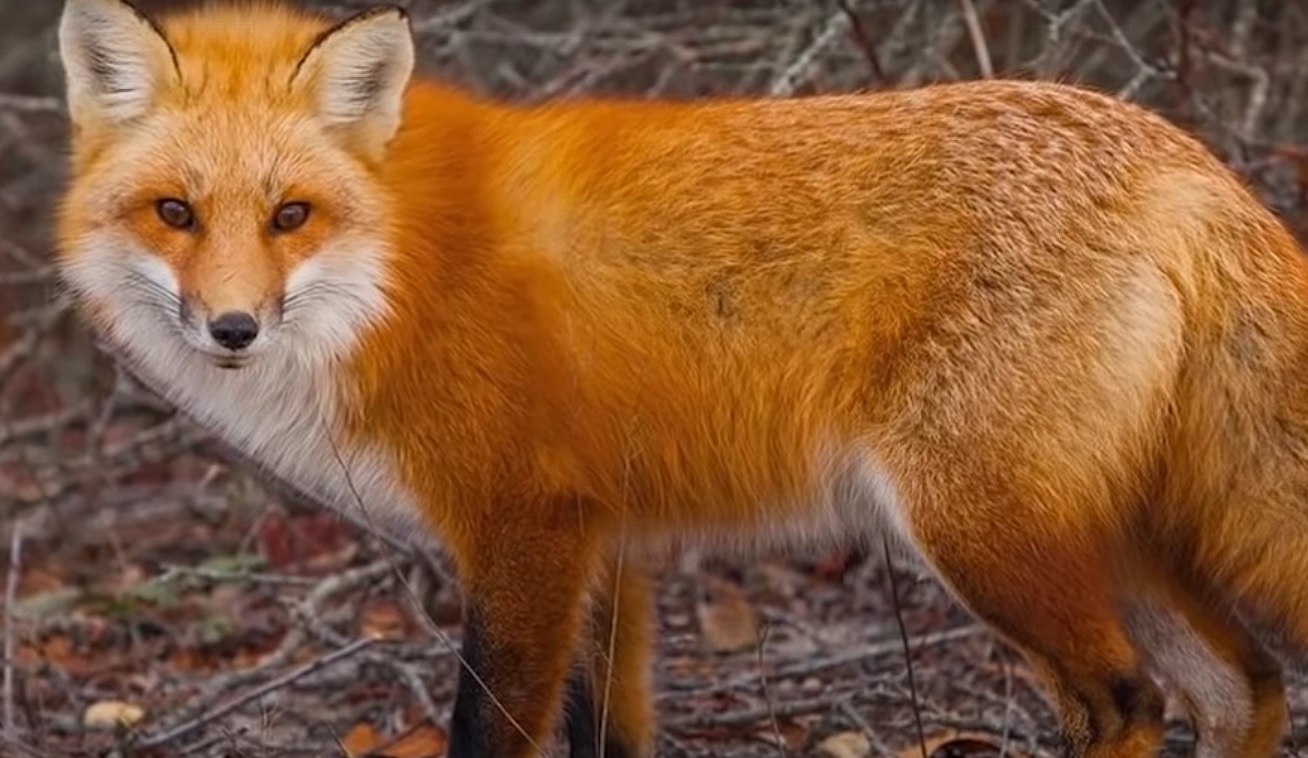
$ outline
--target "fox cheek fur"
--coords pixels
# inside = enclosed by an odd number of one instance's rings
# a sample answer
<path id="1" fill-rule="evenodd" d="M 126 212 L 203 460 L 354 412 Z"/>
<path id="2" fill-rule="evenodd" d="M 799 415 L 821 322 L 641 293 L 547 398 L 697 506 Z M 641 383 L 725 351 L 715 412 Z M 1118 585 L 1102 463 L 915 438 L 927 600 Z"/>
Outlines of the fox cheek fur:
<path id="1" fill-rule="evenodd" d="M 1154 756 L 1164 733 L 1160 675 L 1177 687 L 1198 731 L 1200 755 L 1273 756 L 1286 726 L 1280 664 L 1252 629 L 1266 627 L 1302 647 L 1308 640 L 1308 260 L 1286 228 L 1199 142 L 1145 109 L 1084 89 L 1041 82 L 979 81 L 886 92 L 787 99 L 709 98 L 694 103 L 588 97 L 526 106 L 489 100 L 413 72 L 413 39 L 403 10 L 382 5 L 337 22 L 277 2 L 213 3 L 150 20 L 120 0 L 67 0 L 59 36 L 73 127 L 72 172 L 58 220 L 58 265 L 97 323 L 156 389 L 269 470 L 330 505 L 411 533 L 425 525 L 449 549 L 466 595 L 463 662 L 453 716 L 450 758 L 535 757 L 564 718 L 575 755 L 652 756 L 656 731 L 649 667 L 654 641 L 645 553 L 669 539 L 802 545 L 893 540 L 1031 660 L 1056 708 L 1069 753 L 1090 758 Z M 192 303 L 205 330 L 186 334 L 174 300 Z"/>

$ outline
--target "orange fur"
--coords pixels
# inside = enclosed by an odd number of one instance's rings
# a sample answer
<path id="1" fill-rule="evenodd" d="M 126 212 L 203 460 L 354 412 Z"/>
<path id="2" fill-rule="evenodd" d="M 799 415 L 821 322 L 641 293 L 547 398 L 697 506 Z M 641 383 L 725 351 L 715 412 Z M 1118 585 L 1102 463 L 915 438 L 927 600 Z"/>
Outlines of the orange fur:
<path id="1" fill-rule="evenodd" d="M 1245 755 L 1268 755 L 1282 730 L 1279 670 L 1253 640 L 1245 618 L 1302 645 L 1308 635 L 1308 283 L 1308 265 L 1290 233 L 1198 142 L 1144 109 L 1090 91 L 1051 83 L 987 81 L 856 95 L 682 102 L 583 98 L 523 106 L 483 99 L 431 78 L 331 82 L 336 60 L 404 66 L 404 38 L 385 29 L 386 11 L 327 35 L 332 23 L 276 3 L 211 6 L 159 20 L 176 70 L 137 26 L 150 85 L 141 102 L 98 100 L 94 86 L 74 90 L 74 167 L 59 219 L 60 262 L 98 324 L 173 398 L 275 470 L 348 507 L 351 494 L 325 470 L 316 428 L 264 420 L 277 409 L 233 390 L 228 409 L 198 396 L 246 381 L 258 395 L 260 365 L 304 349 L 303 399 L 367 475 L 363 495 L 412 506 L 450 550 L 469 598 L 473 662 L 495 703 L 465 676 L 456 713 L 454 755 L 532 756 L 554 724 L 574 657 L 593 648 L 597 709 L 610 688 L 610 755 L 649 755 L 654 733 L 648 689 L 649 599 L 634 559 L 615 583 L 612 556 L 620 544 L 636 552 L 680 539 L 793 544 L 890 536 L 1031 658 L 1049 685 L 1072 753 L 1090 756 L 1149 756 L 1161 742 L 1163 702 L 1148 665 L 1187 666 L 1159 653 L 1188 629 L 1214 675 L 1248 697 L 1250 713 L 1200 744 Z M 136 266 L 142 249 L 167 267 L 187 303 L 265 314 L 270 343 L 234 374 L 204 364 L 172 377 L 109 287 L 105 256 Z M 275 322 L 299 270 L 329 244 L 362 315 L 311 351 Z M 157 197 L 191 195 L 210 233 L 164 229 L 150 213 Z M 268 234 L 265 219 L 288 197 L 312 203 L 310 223 L 291 234 Z M 1201 712 L 1213 698 L 1195 678 L 1184 699 Z M 337 39 L 308 73 L 297 79 L 308 49 Z M 626 589 L 611 650 L 612 586 Z M 119 0 L 68 0 L 109 13 Z M 365 267 L 360 249 L 378 252 L 381 274 Z M 354 97 L 377 97 L 373 109 L 350 111 Z M 1134 620 L 1121 608 L 1132 601 L 1150 610 Z M 168 287 L 170 273 L 138 264 Z M 386 116 L 391 90 L 403 117 Z"/>

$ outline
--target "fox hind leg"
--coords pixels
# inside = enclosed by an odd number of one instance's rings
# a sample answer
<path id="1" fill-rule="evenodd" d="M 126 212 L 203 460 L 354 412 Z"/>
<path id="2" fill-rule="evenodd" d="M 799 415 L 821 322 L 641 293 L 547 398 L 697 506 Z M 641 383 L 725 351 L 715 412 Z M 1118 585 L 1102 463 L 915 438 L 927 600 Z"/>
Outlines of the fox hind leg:
<path id="1" fill-rule="evenodd" d="M 1151 531 L 1166 535 L 1170 548 L 1151 551 L 1158 557 L 1142 566 L 1143 591 L 1130 608 L 1130 627 L 1155 668 L 1181 690 L 1197 735 L 1199 758 L 1233 755 L 1251 758 L 1264 758 L 1276 754 L 1287 730 L 1286 695 L 1282 664 L 1253 632 L 1253 624 L 1288 637 L 1308 640 L 1302 609 L 1308 606 L 1308 595 L 1302 583 L 1304 540 L 1283 518 L 1268 524 L 1257 518 L 1268 512 L 1250 504 L 1275 501 L 1239 497 L 1242 487 L 1236 487 L 1231 501 L 1242 505 L 1206 510 L 1179 508 L 1159 512 L 1164 517 Z"/>
<path id="2" fill-rule="evenodd" d="M 1084 525 L 1059 525 L 1048 518 L 1049 509 L 1031 507 L 1036 498 L 993 484 L 951 492 L 917 503 L 910 513 L 912 535 L 928 561 L 963 604 L 1023 652 L 1044 681 L 1056 707 L 1067 753 L 1076 758 L 1152 758 L 1161 746 L 1164 723 L 1164 696 L 1150 676 L 1121 616 L 1116 582 L 1105 564 L 1103 547 L 1088 539 Z M 1078 503 L 1068 502 L 1057 511 L 1071 514 Z M 1049 487 L 1034 490 L 1048 495 Z"/>
<path id="3" fill-rule="evenodd" d="M 1224 758 L 1231 755 L 1246 758 L 1265 758 L 1275 755 L 1286 726 L 1284 685 L 1280 665 L 1232 613 L 1174 578 L 1157 584 L 1156 592 L 1145 602 L 1133 605 L 1128 615 L 1131 632 L 1158 673 L 1179 689 L 1197 736 L 1196 758 Z"/>
<path id="4" fill-rule="evenodd" d="M 638 561 L 610 559 L 597 582 L 592 601 L 590 632 L 581 652 L 587 671 L 574 677 L 570 689 L 574 706 L 568 710 L 568 728 L 571 758 L 646 758 L 653 755 L 655 726 L 650 665 L 655 632 L 652 616 L 652 599 L 645 568 Z"/>

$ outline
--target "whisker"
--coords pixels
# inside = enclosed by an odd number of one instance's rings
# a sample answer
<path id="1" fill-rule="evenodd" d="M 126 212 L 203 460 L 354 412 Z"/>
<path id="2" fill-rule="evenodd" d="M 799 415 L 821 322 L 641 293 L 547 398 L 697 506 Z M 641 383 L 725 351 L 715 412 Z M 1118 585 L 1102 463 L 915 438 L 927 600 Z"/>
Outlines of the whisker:
<path id="1" fill-rule="evenodd" d="M 285 310 L 291 310 L 312 302 L 329 298 L 340 295 L 348 295 L 350 291 L 348 287 L 328 282 L 316 282 L 312 284 L 297 290 L 286 296 L 283 305 Z"/>
<path id="2" fill-rule="evenodd" d="M 126 269 L 125 281 L 136 291 L 163 305 L 181 305 L 181 298 L 173 292 L 147 276 L 133 269 Z"/>

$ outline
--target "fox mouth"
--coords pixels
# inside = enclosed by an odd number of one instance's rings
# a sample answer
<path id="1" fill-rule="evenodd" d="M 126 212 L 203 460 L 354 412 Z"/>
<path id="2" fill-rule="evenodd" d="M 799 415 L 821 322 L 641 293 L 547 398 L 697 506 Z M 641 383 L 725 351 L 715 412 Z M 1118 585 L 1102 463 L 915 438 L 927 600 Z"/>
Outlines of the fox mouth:
<path id="1" fill-rule="evenodd" d="M 245 367 L 250 361 L 249 356 L 222 356 L 214 358 L 214 365 L 220 368 L 228 370 L 236 370 Z"/>

